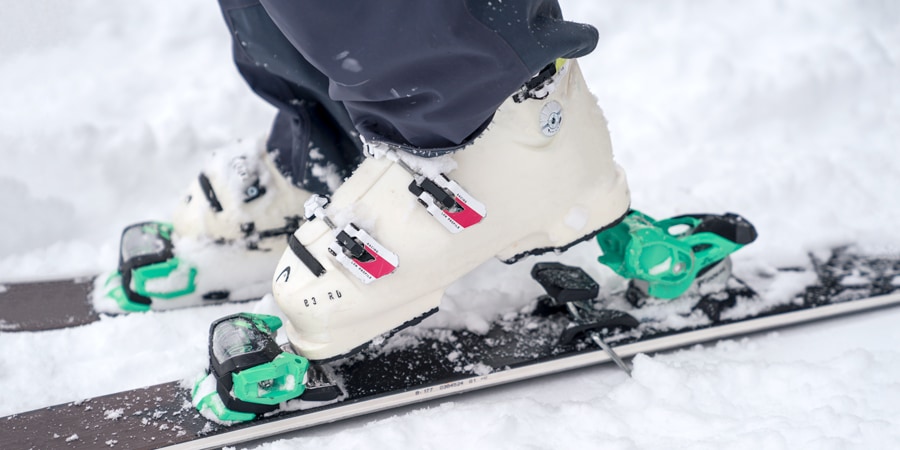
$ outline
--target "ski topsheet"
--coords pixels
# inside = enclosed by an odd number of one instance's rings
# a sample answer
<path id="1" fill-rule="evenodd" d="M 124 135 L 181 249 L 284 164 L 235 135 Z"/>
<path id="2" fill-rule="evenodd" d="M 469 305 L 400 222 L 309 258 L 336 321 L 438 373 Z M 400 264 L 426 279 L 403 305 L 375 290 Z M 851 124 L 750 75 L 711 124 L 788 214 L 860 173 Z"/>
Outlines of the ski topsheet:
<path id="1" fill-rule="evenodd" d="M 575 326 L 565 314 L 539 310 L 537 301 L 535 310 L 509 315 L 494 323 L 486 335 L 456 330 L 408 330 L 377 347 L 328 366 L 346 395 L 341 401 L 324 406 L 289 401 L 280 413 L 228 427 L 205 420 L 190 404 L 189 383 L 174 382 L 46 408 L 1 419 L 5 429 L 0 435 L 0 448 L 92 448 L 112 446 L 119 448 L 211 448 L 235 444 L 454 394 L 606 362 L 611 357 L 581 335 L 564 344 L 559 339 Z M 825 318 L 900 304 L 900 263 L 894 259 L 858 257 L 840 250 L 825 259 L 815 259 L 815 270 L 789 269 L 768 275 L 772 285 L 785 277 L 809 277 L 812 281 L 799 291 L 780 299 L 764 298 L 736 277 L 729 280 L 725 291 L 716 297 L 728 306 L 718 312 L 719 321 L 712 320 L 705 309 L 677 300 L 630 309 L 624 293 L 602 296 L 592 306 L 624 310 L 639 320 L 637 328 L 608 331 L 603 337 L 621 357 L 648 353 Z M 778 291 L 760 286 L 759 293 Z"/>
<path id="2" fill-rule="evenodd" d="M 99 320 L 99 315 L 95 310 L 90 296 L 94 281 L 93 277 L 18 283 L 0 284 L 0 331 L 38 331 L 70 327 L 87 324 Z"/>
<path id="3" fill-rule="evenodd" d="M 113 301 L 103 296 L 97 289 L 104 276 L 41 281 L 9 283 L 0 283 L 0 332 L 20 332 L 52 330 L 89 324 L 99 320 L 102 315 L 114 315 L 130 313 L 117 307 Z M 225 302 L 247 302 L 257 300 L 258 296 L 248 295 L 245 299 L 237 300 L 226 299 L 197 300 L 188 303 L 182 302 L 171 307 L 163 302 L 154 303 L 153 310 L 160 310 L 221 304 Z"/>

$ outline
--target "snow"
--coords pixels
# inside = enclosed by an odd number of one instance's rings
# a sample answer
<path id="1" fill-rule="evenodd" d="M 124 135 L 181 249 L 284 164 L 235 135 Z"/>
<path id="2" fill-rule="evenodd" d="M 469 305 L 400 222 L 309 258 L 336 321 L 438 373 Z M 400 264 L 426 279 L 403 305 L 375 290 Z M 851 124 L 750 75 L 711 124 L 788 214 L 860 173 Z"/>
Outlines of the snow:
<path id="1" fill-rule="evenodd" d="M 839 0 L 762 0 L 738 3 L 707 0 L 577 1 L 562 1 L 567 17 L 596 25 L 600 31 L 599 48 L 580 63 L 608 118 L 618 161 L 628 170 L 634 206 L 658 218 L 688 212 L 740 212 L 756 224 L 761 238 L 736 256 L 735 267 L 741 275 L 769 274 L 774 266 L 802 265 L 807 251 L 855 241 L 872 253 L 899 255 L 897 196 L 900 186 L 900 7 L 894 2 Z M 123 2 L 36 0 L 5 5 L 0 26 L 0 282 L 99 272 L 114 265 L 120 230 L 129 223 L 166 218 L 208 153 L 241 139 L 256 140 L 267 130 L 274 110 L 249 92 L 232 66 L 227 32 L 215 4 L 198 0 L 162 3 L 145 0 Z M 900 310 L 883 311 L 636 359 L 632 380 L 612 366 L 593 368 L 335 424 L 263 444 L 261 448 L 558 448 L 562 447 L 647 448 L 900 448 L 900 328 Z M 168 380 L 194 378 L 205 366 L 207 325 L 216 318 L 246 309 L 247 305 L 224 306 L 107 318 L 86 327 L 36 333 L 0 333 L 0 416 Z M 521 282 L 530 268 L 527 262 L 510 268 L 491 262 L 449 290 L 442 311 L 422 325 L 486 329 L 489 318 L 522 307 L 538 287 Z M 593 263 L 597 250 L 585 245 L 562 258 L 585 265 L 615 288 L 615 280 Z M 767 289 L 772 296 L 785 296 L 796 284 L 783 280 Z"/>

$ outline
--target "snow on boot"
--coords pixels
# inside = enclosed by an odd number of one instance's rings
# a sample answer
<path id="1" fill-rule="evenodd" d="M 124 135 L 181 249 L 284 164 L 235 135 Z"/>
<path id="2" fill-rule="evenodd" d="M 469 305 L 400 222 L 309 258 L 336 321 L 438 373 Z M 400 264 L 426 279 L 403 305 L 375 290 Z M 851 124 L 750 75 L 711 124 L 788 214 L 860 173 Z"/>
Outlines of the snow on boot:
<path id="1" fill-rule="evenodd" d="M 167 309 L 198 305 L 212 301 L 243 300 L 258 298 L 268 292 L 272 270 L 286 247 L 286 237 L 298 228 L 302 219 L 304 202 L 310 197 L 309 193 L 293 186 L 275 167 L 271 156 L 259 144 L 235 144 L 217 151 L 188 189 L 187 195 L 174 214 L 172 224 L 149 222 L 132 225 L 123 231 L 118 271 L 107 277 L 100 277 L 95 292 L 95 307 L 103 311 L 138 311 L 150 309 Z"/>
<path id="2" fill-rule="evenodd" d="M 436 311 L 447 286 L 489 258 L 497 257 L 510 263 L 526 255 L 567 248 L 619 220 L 629 209 L 629 193 L 623 171 L 614 162 L 605 120 L 575 61 L 568 61 L 539 83 L 533 82 L 500 106 L 486 130 L 470 146 L 452 155 L 428 159 L 414 157 L 379 143 L 366 143 L 371 156 L 336 192 L 326 208 L 310 203 L 315 217 L 297 229 L 276 269 L 272 286 L 277 302 L 289 320 L 285 328 L 296 352 L 311 360 L 320 361 L 347 355 L 380 335 L 411 324 Z"/>

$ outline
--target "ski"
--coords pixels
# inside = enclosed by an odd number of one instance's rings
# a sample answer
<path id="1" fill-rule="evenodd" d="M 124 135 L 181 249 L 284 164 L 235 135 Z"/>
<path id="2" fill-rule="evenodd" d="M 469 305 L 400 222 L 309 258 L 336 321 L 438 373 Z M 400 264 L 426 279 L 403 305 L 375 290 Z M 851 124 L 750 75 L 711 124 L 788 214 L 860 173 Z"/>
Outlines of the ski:
<path id="1" fill-rule="evenodd" d="M 17 331 L 42 331 L 84 325 L 99 320 L 100 315 L 94 308 L 90 295 L 93 289 L 94 277 L 81 278 L 0 284 L 0 331 L 6 332 Z"/>
<path id="2" fill-rule="evenodd" d="M 269 291 L 271 271 L 279 252 L 256 247 L 255 242 L 183 241 L 189 248 L 176 253 L 172 225 L 160 222 L 142 222 L 126 227 L 122 233 L 117 270 L 101 275 L 65 279 L 14 283 L 0 283 L 0 331 L 43 331 L 89 324 L 98 320 L 103 315 L 115 315 L 153 310 L 157 311 L 220 304 L 226 302 L 246 302 L 259 299 Z M 288 219 L 285 227 L 272 230 L 250 230 L 256 237 L 263 236 L 279 239 L 297 229 L 299 219 Z M 222 264 L 223 260 L 241 263 Z"/>
<path id="3" fill-rule="evenodd" d="M 53 330 L 85 325 L 98 321 L 102 315 L 113 316 L 132 312 L 113 308 L 97 308 L 93 294 L 100 277 L 96 276 L 87 276 L 67 279 L 6 283 L 0 283 L 0 332 L 27 332 Z M 239 300 L 217 299 L 184 306 L 191 307 L 220 304 L 224 302 L 250 302 L 259 299 L 250 295 L 250 298 Z M 158 308 L 162 310 L 171 308 Z"/>
<path id="4" fill-rule="evenodd" d="M 895 257 L 866 257 L 842 247 L 824 255 L 812 255 L 812 268 L 789 268 L 766 274 L 750 283 L 732 275 L 723 280 L 725 288 L 708 294 L 688 295 L 666 302 L 636 297 L 634 283 L 628 289 L 611 292 L 600 290 L 581 268 L 552 263 L 537 264 L 531 274 L 548 293 L 532 302 L 532 308 L 499 318 L 485 335 L 456 330 L 410 328 L 377 347 L 323 367 L 344 395 L 330 404 L 300 401 L 286 402 L 279 411 L 242 423 L 226 426 L 205 419 L 191 404 L 190 383 L 173 382 L 46 408 L 2 418 L 4 432 L 0 434 L 1 448 L 92 448 L 111 446 L 130 448 L 212 448 L 237 444 L 419 402 L 612 361 L 612 355 L 598 346 L 592 338 L 600 338 L 622 359 L 641 353 L 652 353 L 801 323 L 900 305 L 900 261 Z M 809 280 L 784 297 L 766 296 L 766 283 L 776 283 L 786 277 Z M 579 309 L 577 317 L 569 312 L 571 308 Z M 668 321 L 675 314 L 680 320 Z"/>

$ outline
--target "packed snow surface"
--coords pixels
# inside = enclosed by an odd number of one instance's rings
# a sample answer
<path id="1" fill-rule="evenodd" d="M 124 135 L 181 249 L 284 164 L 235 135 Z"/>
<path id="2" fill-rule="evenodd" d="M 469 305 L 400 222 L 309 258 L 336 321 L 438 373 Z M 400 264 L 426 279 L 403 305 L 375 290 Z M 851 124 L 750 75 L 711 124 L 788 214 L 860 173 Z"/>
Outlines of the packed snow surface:
<path id="1" fill-rule="evenodd" d="M 618 162 L 628 171 L 634 206 L 658 218 L 690 212 L 740 212 L 760 229 L 760 239 L 735 257 L 737 273 L 750 274 L 804 262 L 807 251 L 855 241 L 872 252 L 900 256 L 898 198 L 900 179 L 900 3 L 874 0 L 763 0 L 731 3 L 706 0 L 582 1 L 561 1 L 566 17 L 595 25 L 601 33 L 598 49 L 581 61 L 587 80 L 609 120 Z M 4 5 L 0 28 L 0 282 L 100 272 L 115 265 L 119 231 L 129 223 L 166 217 L 208 153 L 238 140 L 259 138 L 268 128 L 274 111 L 245 87 L 231 63 L 229 37 L 214 2 L 190 0 L 176 2 L 35 0 Z M 631 380 L 612 366 L 588 369 L 328 426 L 265 444 L 261 448 L 601 448 L 786 449 L 900 448 L 900 311 L 888 310 L 637 359 Z M 196 375 L 205 367 L 207 326 L 213 319 L 248 308 L 247 304 L 106 318 L 90 326 L 38 333 L 0 333 L 0 415 Z M 511 268 L 489 263 L 449 290 L 443 311 L 422 326 L 485 330 L 492 317 L 520 306 L 537 291 L 524 281 L 528 262 Z M 617 282 L 593 262 L 598 250 L 585 245 L 566 257 L 611 283 Z"/>

